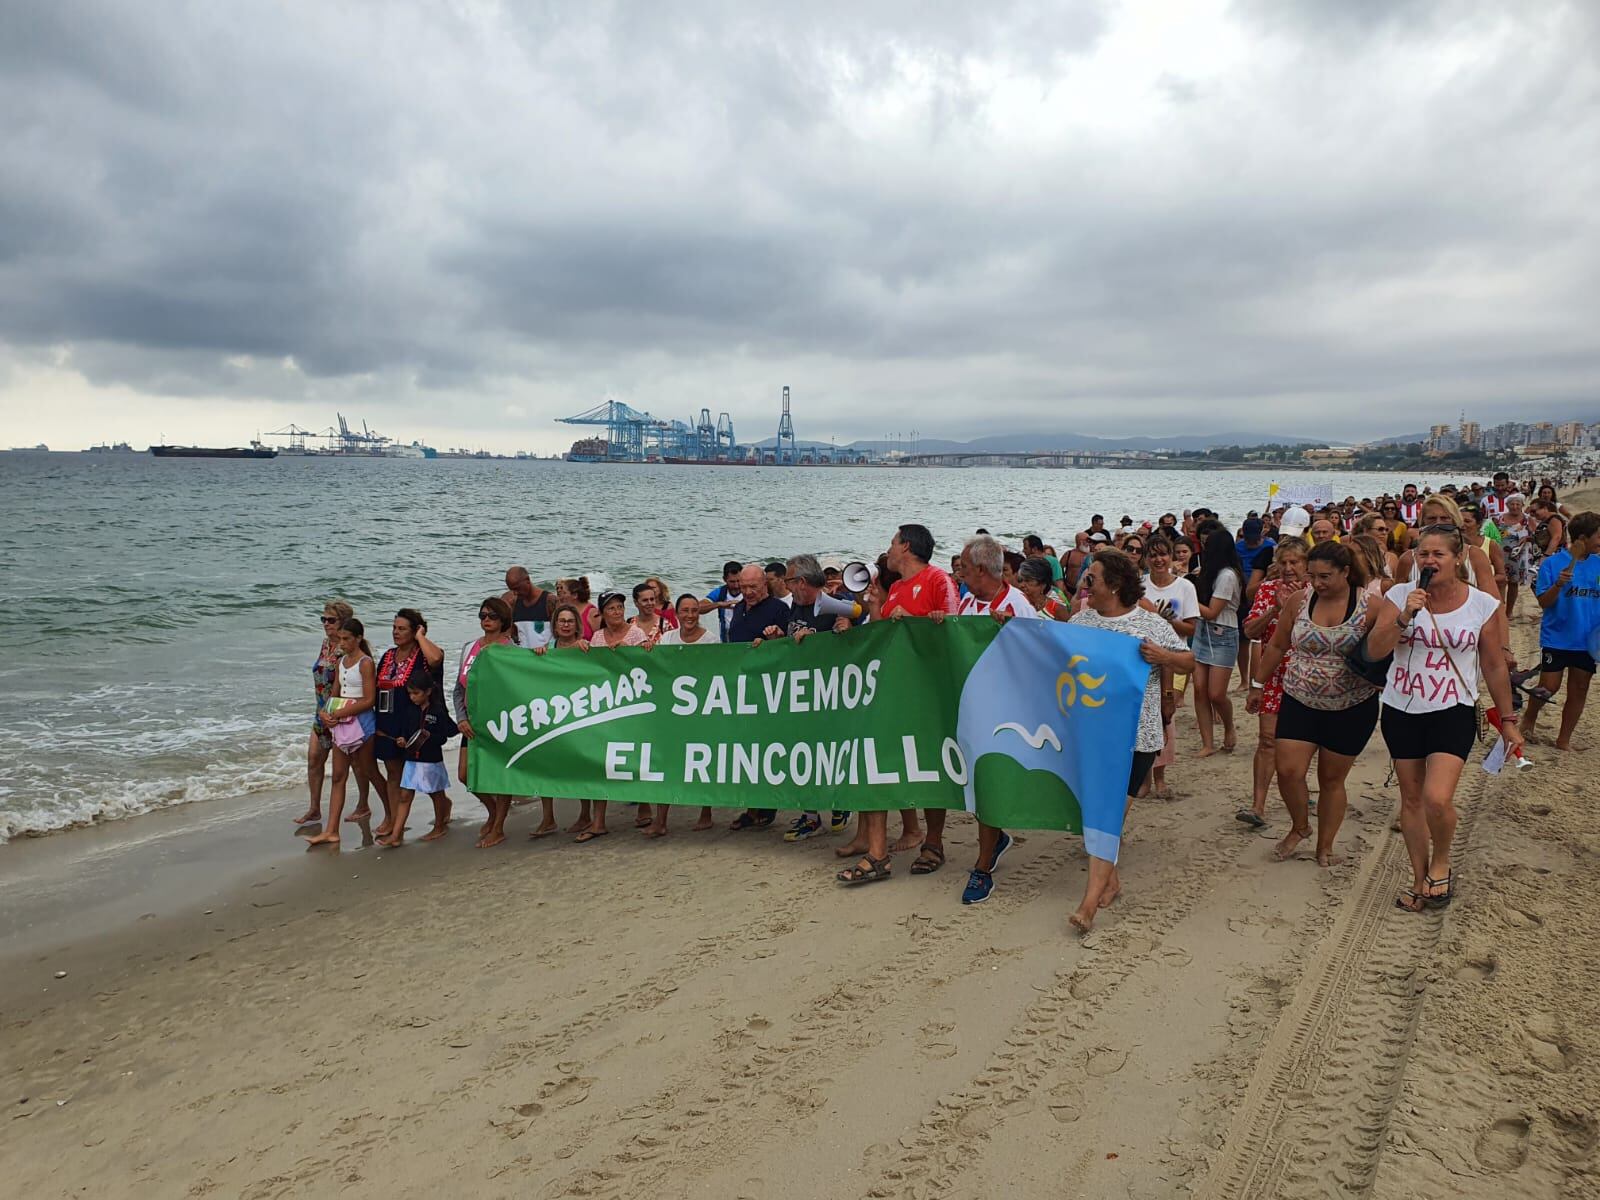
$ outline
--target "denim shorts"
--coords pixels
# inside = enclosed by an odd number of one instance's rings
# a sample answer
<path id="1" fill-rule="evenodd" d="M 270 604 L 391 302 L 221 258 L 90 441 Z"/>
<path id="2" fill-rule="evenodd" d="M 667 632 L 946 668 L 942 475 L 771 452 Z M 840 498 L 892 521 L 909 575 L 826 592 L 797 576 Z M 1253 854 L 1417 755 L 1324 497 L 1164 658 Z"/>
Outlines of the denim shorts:
<path id="1" fill-rule="evenodd" d="M 1239 629 L 1235 626 L 1226 626 L 1202 619 L 1197 622 L 1193 642 L 1193 651 L 1197 662 L 1216 668 L 1233 668 L 1237 662 L 1240 640 Z"/>

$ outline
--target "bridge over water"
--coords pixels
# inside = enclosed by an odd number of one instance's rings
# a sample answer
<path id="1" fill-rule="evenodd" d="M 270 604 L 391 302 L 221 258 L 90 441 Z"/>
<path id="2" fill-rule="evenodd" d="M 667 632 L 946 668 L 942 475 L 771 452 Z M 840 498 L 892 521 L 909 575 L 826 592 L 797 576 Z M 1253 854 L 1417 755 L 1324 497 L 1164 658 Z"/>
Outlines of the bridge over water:
<path id="1" fill-rule="evenodd" d="M 1159 467 L 1169 462 L 1166 458 L 1132 454 L 1122 455 L 1100 451 L 1077 451 L 1063 450 L 1031 452 L 960 452 L 908 454 L 901 460 L 905 465 L 947 467 L 1087 468 L 1102 467 Z"/>

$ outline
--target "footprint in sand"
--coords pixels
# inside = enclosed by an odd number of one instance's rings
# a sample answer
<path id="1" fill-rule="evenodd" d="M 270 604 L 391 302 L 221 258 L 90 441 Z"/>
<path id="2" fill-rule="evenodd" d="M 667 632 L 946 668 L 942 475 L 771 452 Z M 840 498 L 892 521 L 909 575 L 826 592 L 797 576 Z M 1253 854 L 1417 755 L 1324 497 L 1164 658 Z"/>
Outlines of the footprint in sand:
<path id="1" fill-rule="evenodd" d="M 571 1106 L 585 1100 L 594 1082 L 594 1078 L 575 1075 L 566 1075 L 558 1080 L 547 1083 L 538 1092 L 538 1099 L 552 1102 L 559 1107 Z"/>
<path id="2" fill-rule="evenodd" d="M 1546 1108 L 1544 1113 L 1550 1121 L 1559 1142 L 1557 1154 L 1567 1162 L 1580 1162 L 1590 1157 L 1600 1143 L 1600 1124 L 1593 1115 Z"/>
<path id="3" fill-rule="evenodd" d="M 1562 1072 L 1569 1070 L 1577 1054 L 1562 1035 L 1558 1021 L 1553 1015 L 1545 1013 L 1534 1013 L 1524 1019 L 1524 1030 L 1527 1035 L 1530 1055 L 1536 1064 L 1547 1071 Z"/>
<path id="4" fill-rule="evenodd" d="M 1498 1173 L 1513 1171 L 1521 1167 L 1527 1159 L 1531 1120 L 1522 1116 L 1499 1119 L 1478 1135 L 1475 1145 L 1475 1155 L 1479 1163 L 1487 1170 Z"/>
<path id="5" fill-rule="evenodd" d="M 918 1051 L 923 1057 L 931 1059 L 944 1059 L 952 1057 L 957 1053 L 957 1048 L 950 1036 L 954 1030 L 954 1014 L 948 1011 L 940 1013 L 941 1019 L 928 1021 L 920 1028 L 917 1043 Z"/>
<path id="6" fill-rule="evenodd" d="M 1513 928 L 1529 929 L 1541 927 L 1544 923 L 1542 916 L 1507 903 L 1500 905 L 1499 915 L 1505 923 Z"/>
<path id="7" fill-rule="evenodd" d="M 1086 1072 L 1091 1076 L 1102 1077 L 1117 1073 L 1124 1067 L 1128 1058 L 1128 1051 L 1105 1047 L 1098 1047 L 1088 1052 L 1085 1065 Z"/>
<path id="8" fill-rule="evenodd" d="M 1069 984 L 1069 994 L 1076 1000 L 1086 1000 L 1101 994 L 1114 986 L 1115 980 L 1101 972 L 1090 971 L 1077 975 Z"/>
<path id="9" fill-rule="evenodd" d="M 1526 811 L 1532 815 L 1542 817 L 1550 815 L 1553 810 L 1551 806 L 1542 804 L 1536 804 L 1528 806 Z"/>
<path id="10" fill-rule="evenodd" d="M 1496 958 L 1491 957 L 1483 959 L 1468 959 L 1453 973 L 1457 980 L 1465 982 L 1485 982 L 1492 978 L 1498 969 L 1498 964 Z"/>
<path id="11" fill-rule="evenodd" d="M 1063 1124 L 1076 1122 L 1081 1116 L 1083 1104 L 1081 1090 L 1076 1084 L 1064 1083 L 1054 1086 L 1047 1094 L 1047 1107 L 1053 1119 Z"/>

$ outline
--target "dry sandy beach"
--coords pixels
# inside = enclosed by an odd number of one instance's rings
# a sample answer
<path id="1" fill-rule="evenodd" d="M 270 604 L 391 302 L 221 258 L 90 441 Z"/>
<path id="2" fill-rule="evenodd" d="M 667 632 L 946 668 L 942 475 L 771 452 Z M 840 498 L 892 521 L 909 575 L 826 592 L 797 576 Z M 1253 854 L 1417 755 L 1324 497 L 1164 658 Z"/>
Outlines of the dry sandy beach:
<path id="1" fill-rule="evenodd" d="M 1405 861 L 1379 736 L 1354 773 L 1340 868 L 1268 860 L 1285 819 L 1274 795 L 1270 829 L 1252 834 L 1231 815 L 1248 792 L 1249 753 L 1197 761 L 1192 719 L 1182 719 L 1177 801 L 1137 804 L 1124 854 L 1125 896 L 1082 941 L 1066 925 L 1086 867 L 1075 839 L 1033 833 L 1006 858 L 988 904 L 958 904 L 976 828 L 953 817 L 950 866 L 928 879 L 904 877 L 856 891 L 832 885 L 834 839 L 788 847 L 775 834 L 690 834 L 685 811 L 665 844 L 619 833 L 591 846 L 524 841 L 525 811 L 502 851 L 471 850 L 475 802 L 456 795 L 461 826 L 445 846 L 303 856 L 288 833 L 297 798 L 197 830 L 190 816 L 3 847 L 0 992 L 6 1192 L 19 1196 L 1136 1197 L 1569 1198 L 1600 1195 L 1600 944 L 1593 935 L 1600 877 L 1600 754 L 1530 749 L 1536 768 L 1491 779 L 1471 765 L 1460 789 L 1459 899 L 1446 912 L 1412 917 L 1393 908 Z M 1513 632 L 1525 662 L 1537 631 L 1526 615 Z M 1579 737 L 1600 746 L 1600 719 L 1590 712 Z"/>

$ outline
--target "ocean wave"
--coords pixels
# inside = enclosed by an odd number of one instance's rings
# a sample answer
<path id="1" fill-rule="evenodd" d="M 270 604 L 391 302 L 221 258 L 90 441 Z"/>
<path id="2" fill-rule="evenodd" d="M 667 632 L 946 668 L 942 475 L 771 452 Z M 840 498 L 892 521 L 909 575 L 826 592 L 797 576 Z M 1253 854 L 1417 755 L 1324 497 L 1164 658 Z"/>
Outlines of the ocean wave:
<path id="1" fill-rule="evenodd" d="M 129 818 L 165 808 L 292 787 L 305 776 L 304 744 L 286 741 L 279 754 L 257 761 L 226 760 L 215 762 L 197 772 L 154 776 L 140 780 L 102 780 L 86 786 L 62 786 L 24 790 L 16 787 L 0 787 L 0 845 L 22 836 L 38 836 L 78 827 Z"/>

